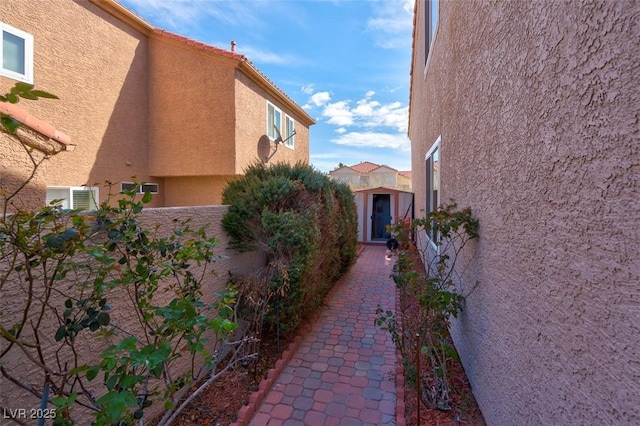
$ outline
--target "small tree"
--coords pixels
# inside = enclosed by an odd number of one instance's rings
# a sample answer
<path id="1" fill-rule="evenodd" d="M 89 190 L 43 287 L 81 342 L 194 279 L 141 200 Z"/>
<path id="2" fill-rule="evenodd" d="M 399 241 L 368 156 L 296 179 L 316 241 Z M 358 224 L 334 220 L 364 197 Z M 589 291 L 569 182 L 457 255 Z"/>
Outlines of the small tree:
<path id="1" fill-rule="evenodd" d="M 378 307 L 376 324 L 385 330 L 389 331 L 402 356 L 409 373 L 421 390 L 421 399 L 428 407 L 444 410 L 451 410 L 450 385 L 448 374 L 448 365 L 450 361 L 457 358 L 457 353 L 450 343 L 449 334 L 449 321 L 451 317 L 457 317 L 465 297 L 456 289 L 458 259 L 469 241 L 478 238 L 478 221 L 473 217 L 469 208 L 458 210 L 456 203 L 451 202 L 428 214 L 424 218 L 414 220 L 411 227 L 412 232 L 424 232 L 431 236 L 429 241 L 418 239 L 418 249 L 424 262 L 424 271 L 417 270 L 410 257 L 406 251 L 400 251 L 397 262 L 394 266 L 392 277 L 400 291 L 399 310 L 399 320 L 395 313 Z M 409 322 L 405 316 L 410 303 L 417 303 L 419 314 L 417 322 L 413 317 Z M 417 350 L 428 361 L 424 369 L 415 364 Z M 399 223 L 394 226 L 394 232 L 404 238 L 402 234 L 409 231 L 403 223 Z"/>
<path id="2" fill-rule="evenodd" d="M 217 240 L 207 236 L 205 227 L 192 228 L 189 219 L 175 222 L 169 236 L 160 236 L 158 227 L 145 227 L 140 219 L 143 205 L 151 200 L 151 195 L 137 196 L 134 190 L 113 194 L 109 183 L 109 198 L 94 212 L 63 209 L 55 199 L 50 205 L 31 211 L 9 209 L 9 204 L 33 178 L 37 169 L 50 153 L 37 160 L 32 148 L 25 147 L 33 166 L 32 172 L 23 184 L 12 191 L 2 190 L 3 209 L 0 221 L 0 292 L 14 297 L 3 296 L 0 315 L 0 373 L 3 379 L 39 399 L 42 407 L 54 406 L 50 412 L 57 423 L 73 423 L 73 406 L 81 406 L 93 412 L 96 424 L 130 424 L 140 419 L 152 404 L 161 404 L 166 411 L 159 424 L 169 424 L 181 409 L 207 384 L 241 360 L 246 339 L 230 340 L 235 329 L 235 291 L 220 294 L 217 303 L 204 303 L 202 287 L 212 272 L 211 266 L 219 257 L 215 252 Z M 0 99 L 15 103 L 21 99 L 56 98 L 29 85 L 19 84 Z M 1 115 L 2 131 L 14 136 L 21 124 L 7 115 Z M 103 350 L 95 354 L 81 354 L 81 342 L 95 339 Z M 180 375 L 174 368 L 179 361 L 187 366 Z M 218 362 L 227 357 L 225 369 L 217 370 Z M 183 398 L 197 386 L 190 398 Z M 3 383 L 3 393 L 10 389 Z"/>

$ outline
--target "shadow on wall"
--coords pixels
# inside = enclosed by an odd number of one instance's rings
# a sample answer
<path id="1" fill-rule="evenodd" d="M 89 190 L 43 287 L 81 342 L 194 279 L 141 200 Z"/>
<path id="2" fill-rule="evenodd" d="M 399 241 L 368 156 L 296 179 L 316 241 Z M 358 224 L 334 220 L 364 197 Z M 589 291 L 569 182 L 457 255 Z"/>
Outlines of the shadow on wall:
<path id="1" fill-rule="evenodd" d="M 215 252 L 223 257 L 216 261 L 210 266 L 216 274 L 208 274 L 202 287 L 204 303 L 211 303 L 218 299 L 218 294 L 224 291 L 230 274 L 242 275 L 263 267 L 266 262 L 266 257 L 256 252 L 239 253 L 228 249 L 228 239 L 221 225 L 222 219 L 228 210 L 228 206 L 169 208 L 151 208 L 143 210 L 140 219 L 146 229 L 157 229 L 158 235 L 171 235 L 174 224 L 188 218 L 192 219 L 191 225 L 195 229 L 205 225 L 207 237 L 215 236 L 218 242 Z M 4 283 L 0 300 L 0 309 L 3 325 L 13 324 L 21 314 L 25 298 L 25 291 L 16 280 Z M 12 375 L 24 378 L 24 383 L 44 384 L 43 371 L 32 362 L 25 362 L 24 355 L 18 350 L 12 350 L 2 358 L 3 367 L 10 371 Z M 95 364 L 99 359 L 99 354 L 112 342 L 109 334 L 99 338 L 87 332 L 79 333 L 76 347 L 81 363 Z M 4 377 L 0 376 L 0 407 L 33 407 L 40 404 L 35 396 L 12 384 Z M 121 337 L 131 330 L 137 330 L 139 326 L 138 320 L 133 312 L 118 308 L 119 303 L 125 303 L 127 297 L 123 294 L 122 299 L 110 298 L 112 323 L 118 326 L 112 330 Z M 48 328 L 41 335 L 53 336 L 60 324 L 56 320 L 49 317 L 43 325 Z M 184 363 L 176 366 L 172 373 L 173 378 L 181 376 L 190 367 Z M 45 350 L 43 356 L 48 365 L 55 365 L 57 354 Z M 55 302 L 61 313 L 64 309 L 65 302 L 63 298 Z M 85 423 L 89 420 L 89 413 L 84 411 L 85 417 L 77 418 Z M 215 348 L 215 339 L 211 338 L 207 344 Z M 6 263 L 0 263 L 0 271 L 5 269 Z M 61 279 L 56 285 L 64 286 L 65 282 Z M 148 412 L 150 418 L 158 412 Z M 163 408 L 159 404 L 155 410 Z M 158 297 L 163 297 L 161 290 Z"/>

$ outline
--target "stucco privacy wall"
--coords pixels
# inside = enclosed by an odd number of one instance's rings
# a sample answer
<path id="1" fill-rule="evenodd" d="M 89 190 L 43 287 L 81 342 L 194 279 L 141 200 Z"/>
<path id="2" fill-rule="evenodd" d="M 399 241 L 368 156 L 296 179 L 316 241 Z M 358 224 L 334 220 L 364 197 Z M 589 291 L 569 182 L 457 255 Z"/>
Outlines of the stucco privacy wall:
<path id="1" fill-rule="evenodd" d="M 159 224 L 159 235 L 168 235 L 172 232 L 175 222 L 191 218 L 190 226 L 195 229 L 208 224 L 207 235 L 216 237 L 219 243 L 217 253 L 226 257 L 212 264 L 216 275 L 208 275 L 203 286 L 204 300 L 209 303 L 215 301 L 215 293 L 223 291 L 230 272 L 234 274 L 245 274 L 264 266 L 264 258 L 260 253 L 252 252 L 240 254 L 228 249 L 228 238 L 221 227 L 221 221 L 228 210 L 228 206 L 204 206 L 206 207 L 150 208 L 143 210 L 141 220 L 144 227 L 150 229 Z M 22 408 L 28 409 L 39 406 L 39 401 L 8 382 L 6 378 L 0 376 L 0 406 L 13 409 Z M 13 301 L 24 299 L 24 292 L 15 285 L 5 284 L 0 302 L 0 310 L 3 314 L 3 323 L 10 323 L 9 318 L 18 313 L 16 308 L 21 305 Z M 17 351 L 11 356 L 3 358 L 4 368 L 11 370 L 22 369 L 29 382 L 38 386 L 42 384 L 41 374 L 21 357 Z M 97 362 L 100 353 L 109 342 L 95 339 L 80 340 L 78 353 L 86 357 L 87 362 Z M 123 312 L 118 309 L 118 301 L 109 301 L 112 305 L 112 322 L 117 324 L 122 330 L 135 330 L 138 326 L 133 312 Z M 59 325 L 51 321 L 51 339 Z M 54 359 L 50 352 L 46 357 L 50 360 Z M 174 371 L 174 377 L 178 376 L 179 371 Z M 64 286 L 63 281 L 59 285 Z M 61 307 L 64 301 L 60 301 Z"/>
<path id="2" fill-rule="evenodd" d="M 0 21 L 34 35 L 34 83 L 37 88 L 57 95 L 61 100 L 21 101 L 18 105 L 39 119 L 43 120 L 69 135 L 76 146 L 74 151 L 59 154 L 44 164 L 34 183 L 41 191 L 37 205 L 44 205 L 44 185 L 80 186 L 84 184 L 102 184 L 107 176 L 112 182 L 129 181 L 134 174 L 141 180 L 163 183 L 149 177 L 147 166 L 148 115 L 146 73 L 148 66 L 148 45 L 146 36 L 86 0 L 78 1 L 40 0 L 36 3 L 19 0 L 2 0 L 0 8 Z M 6 152 L 4 146 L 8 136 L 0 134 L 0 149 L 3 177 L 8 159 L 13 159 L 18 154 Z M 0 93 L 5 93 L 15 84 L 14 80 L 0 77 Z M 154 201 L 154 206 L 162 202 L 162 190 Z M 100 186 L 100 196 L 105 199 L 106 193 Z"/>
<path id="3" fill-rule="evenodd" d="M 441 134 L 441 202 L 454 197 L 462 207 L 470 206 L 480 221 L 480 238 L 467 253 L 462 288 L 467 296 L 463 311 L 451 330 L 482 412 L 489 425 L 640 424 L 640 154 L 639 113 L 640 3 L 632 1 L 543 2 L 501 1 L 441 1 L 433 54 L 425 74 L 424 2 L 418 2 L 413 62 L 409 136 L 412 142 L 412 164 L 417 210 L 425 206 L 425 153 Z"/>

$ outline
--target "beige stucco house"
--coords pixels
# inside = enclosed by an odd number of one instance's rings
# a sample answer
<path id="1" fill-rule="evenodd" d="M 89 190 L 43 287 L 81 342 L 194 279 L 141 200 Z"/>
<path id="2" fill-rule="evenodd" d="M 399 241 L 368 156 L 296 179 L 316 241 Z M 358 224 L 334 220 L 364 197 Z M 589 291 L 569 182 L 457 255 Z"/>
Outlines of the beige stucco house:
<path id="1" fill-rule="evenodd" d="M 75 148 L 58 154 L 44 163 L 29 188 L 16 203 L 28 206 L 44 205 L 47 199 L 66 198 L 71 205 L 82 206 L 93 198 L 101 200 L 107 196 L 105 181 L 111 182 L 116 193 L 135 179 L 149 183 L 143 190 L 156 193 L 152 206 L 179 206 L 220 204 L 222 190 L 228 180 L 239 176 L 248 165 L 255 162 L 307 162 L 309 157 L 309 128 L 315 121 L 240 53 L 208 45 L 153 27 L 113 0 L 45 0 L 34 2 L 4 0 L 0 9 L 0 26 L 3 36 L 3 66 L 0 70 L 0 93 L 6 93 L 19 80 L 58 96 L 61 100 L 20 101 L 16 115 L 31 117 L 25 124 L 26 137 L 34 138 L 54 149 Z M 9 187 L 24 178 L 30 167 L 30 161 L 21 145 L 5 135 L 0 135 L 0 168 L 2 186 Z"/>
<path id="2" fill-rule="evenodd" d="M 411 171 L 400 171 L 385 165 L 380 165 L 369 162 L 363 162 L 350 166 L 343 165 L 328 173 L 330 178 L 348 185 L 354 193 L 358 216 L 358 242 L 384 243 L 392 236 L 386 226 L 401 220 L 408 221 L 414 218 L 413 197 L 411 190 Z"/>
<path id="3" fill-rule="evenodd" d="M 399 171 L 386 165 L 381 165 L 366 161 L 350 166 L 343 165 L 329 172 L 329 177 L 346 184 L 354 191 L 379 187 L 383 187 L 396 189 L 404 191 L 411 192 L 411 171 Z"/>
<path id="4" fill-rule="evenodd" d="M 416 0 L 411 77 L 409 136 L 412 144 L 412 167 L 416 209 L 432 210 L 440 203 L 454 198 L 462 208 L 469 206 L 480 221 L 480 238 L 467 251 L 459 285 L 466 298 L 463 310 L 450 328 L 482 413 L 490 425 L 640 424 L 640 152 L 638 111 L 640 63 L 640 3 L 632 1 L 567 2 Z M 424 231 L 416 236 L 429 248 Z"/>

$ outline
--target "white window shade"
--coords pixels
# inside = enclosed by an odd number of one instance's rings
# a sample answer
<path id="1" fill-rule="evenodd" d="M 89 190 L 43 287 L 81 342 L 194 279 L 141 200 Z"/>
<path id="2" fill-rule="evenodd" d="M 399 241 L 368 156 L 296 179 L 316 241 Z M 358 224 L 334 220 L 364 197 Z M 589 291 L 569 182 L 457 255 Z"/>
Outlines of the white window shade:
<path id="1" fill-rule="evenodd" d="M 56 203 L 64 209 L 94 210 L 97 208 L 98 198 L 98 187 L 48 187 L 46 195 L 46 204 L 50 205 L 53 200 L 60 200 Z"/>

